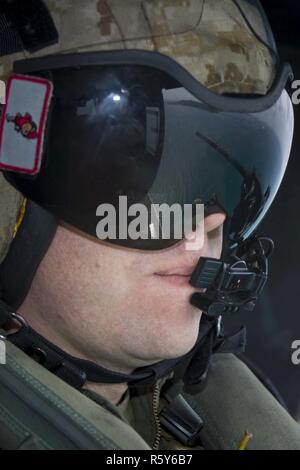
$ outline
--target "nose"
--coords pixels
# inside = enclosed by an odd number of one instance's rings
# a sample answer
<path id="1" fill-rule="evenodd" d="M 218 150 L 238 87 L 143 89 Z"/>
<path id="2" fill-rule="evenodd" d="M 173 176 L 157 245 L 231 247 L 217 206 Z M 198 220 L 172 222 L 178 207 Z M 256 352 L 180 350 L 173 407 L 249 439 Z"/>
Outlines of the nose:
<path id="1" fill-rule="evenodd" d="M 209 233 L 218 228 L 224 223 L 226 216 L 224 213 L 215 213 L 208 216 L 204 219 L 204 229 L 205 233 Z"/>
<path id="2" fill-rule="evenodd" d="M 211 214 L 205 217 L 194 230 L 185 236 L 185 249 L 188 251 L 199 252 L 207 250 L 208 245 L 212 246 L 216 244 L 221 238 L 220 231 L 225 220 L 226 216 L 225 214 L 220 212 Z"/>

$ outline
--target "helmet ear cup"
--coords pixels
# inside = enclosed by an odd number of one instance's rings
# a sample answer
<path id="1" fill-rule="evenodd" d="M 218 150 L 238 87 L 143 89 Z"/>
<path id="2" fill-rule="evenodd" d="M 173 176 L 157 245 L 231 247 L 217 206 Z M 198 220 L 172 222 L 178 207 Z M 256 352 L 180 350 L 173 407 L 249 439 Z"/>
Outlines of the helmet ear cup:
<path id="1" fill-rule="evenodd" d="M 0 21 L 1 39 L 3 38 L 0 43 L 0 56 L 8 55 L 17 52 L 21 51 L 23 49 L 21 41 L 18 33 L 11 27 L 10 23 L 6 17 L 4 13 L 0 12 Z"/>
<path id="2" fill-rule="evenodd" d="M 21 305 L 27 294 L 36 271 L 46 252 L 55 234 L 58 223 L 57 219 L 51 214 L 33 202 L 28 200 L 25 214 L 23 220 L 17 233 L 10 246 L 8 253 L 0 267 L 0 296 L 6 303 L 17 309 Z"/>
<path id="3" fill-rule="evenodd" d="M 42 0 L 28 0 L 22 3 L 21 10 L 18 2 L 8 1 L 1 2 L 0 23 L 1 33 L 0 52 L 0 56 L 6 55 L 26 50 L 32 53 L 54 44 L 58 42 L 58 33 L 51 15 L 46 6 Z"/>

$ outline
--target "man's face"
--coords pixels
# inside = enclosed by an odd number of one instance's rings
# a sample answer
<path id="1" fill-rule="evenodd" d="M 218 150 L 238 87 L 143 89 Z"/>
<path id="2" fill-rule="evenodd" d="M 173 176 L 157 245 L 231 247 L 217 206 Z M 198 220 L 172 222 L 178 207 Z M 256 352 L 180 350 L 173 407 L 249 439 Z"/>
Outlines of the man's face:
<path id="1" fill-rule="evenodd" d="M 48 327 L 48 332 L 52 330 L 62 341 L 72 345 L 72 354 L 80 351 L 86 357 L 112 369 L 126 372 L 140 366 L 183 355 L 193 347 L 197 339 L 201 312 L 190 304 L 189 298 L 195 290 L 189 283 L 190 276 L 201 256 L 219 258 L 222 247 L 222 228 L 225 217 L 221 214 L 215 214 L 205 218 L 205 240 L 202 249 L 198 251 L 187 251 L 185 241 L 165 250 L 151 252 L 124 249 L 92 240 L 63 227 L 59 227 L 52 244 L 38 270 L 32 289 L 33 298 L 42 294 L 41 316 Z"/>

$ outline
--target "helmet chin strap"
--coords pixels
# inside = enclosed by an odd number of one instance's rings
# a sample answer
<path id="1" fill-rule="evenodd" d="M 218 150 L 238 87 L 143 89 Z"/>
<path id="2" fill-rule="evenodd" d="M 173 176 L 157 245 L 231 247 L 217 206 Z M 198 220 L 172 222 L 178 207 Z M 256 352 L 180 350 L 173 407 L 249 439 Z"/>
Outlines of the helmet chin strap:
<path id="1" fill-rule="evenodd" d="M 11 244 L 8 254 L 0 266 L 0 286 L 1 298 L 16 310 L 17 310 L 24 300 L 29 291 L 34 276 L 36 271 L 47 251 L 55 235 L 58 223 L 57 219 L 51 214 L 33 202 L 28 200 L 25 213 L 23 220 L 15 237 Z"/>
<path id="2" fill-rule="evenodd" d="M 190 279 L 190 284 L 201 291 L 193 294 L 190 301 L 193 305 L 201 310 L 210 317 L 217 317 L 221 315 L 236 313 L 242 308 L 251 311 L 254 309 L 257 300 L 263 289 L 268 277 L 268 259 L 272 253 L 275 245 L 271 239 L 264 237 L 259 237 L 254 235 L 240 246 L 230 255 L 226 246 L 222 253 L 221 260 L 210 258 L 200 258 L 198 263 Z"/>
<path id="3" fill-rule="evenodd" d="M 202 381 L 205 376 L 210 363 L 210 358 L 213 353 L 220 352 L 239 352 L 244 349 L 245 341 L 245 333 L 244 328 L 231 336 L 223 336 L 220 322 L 216 319 L 203 318 L 195 346 L 186 355 L 172 359 L 164 360 L 154 364 L 136 369 L 130 374 L 121 373 L 107 369 L 91 361 L 72 356 L 39 334 L 31 328 L 23 317 L 13 312 L 11 308 L 0 299 L 0 327 L 5 325 L 12 321 L 21 325 L 17 332 L 7 334 L 6 339 L 48 370 L 75 388 L 80 389 L 84 387 L 87 382 L 115 384 L 120 383 L 126 383 L 130 386 L 143 385 L 152 385 L 160 378 L 164 377 L 179 367 L 182 371 L 182 377 L 186 386 L 202 386 Z"/>

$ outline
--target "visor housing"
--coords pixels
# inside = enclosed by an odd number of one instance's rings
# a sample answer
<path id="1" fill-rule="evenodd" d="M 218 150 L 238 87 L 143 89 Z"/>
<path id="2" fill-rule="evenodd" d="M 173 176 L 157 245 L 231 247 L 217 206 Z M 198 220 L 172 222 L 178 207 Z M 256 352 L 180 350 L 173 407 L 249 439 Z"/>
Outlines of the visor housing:
<path id="1" fill-rule="evenodd" d="M 47 58 L 40 60 L 41 70 L 36 70 L 31 74 L 51 80 L 55 89 L 47 125 L 42 166 L 38 176 L 29 176 L 8 172 L 5 177 L 25 195 L 66 222 L 95 237 L 98 220 L 96 213 L 99 204 L 108 203 L 118 207 L 119 195 L 127 196 L 128 204 L 143 203 L 149 207 L 153 204 L 194 204 L 200 201 L 204 203 L 207 211 L 219 211 L 226 213 L 228 240 L 232 247 L 249 237 L 270 207 L 283 177 L 288 160 L 293 136 L 293 110 L 290 98 L 282 85 L 290 70 L 285 68 L 267 97 L 230 97 L 213 95 L 214 107 L 207 103 L 207 93 L 203 93 L 203 100 L 196 97 L 173 76 L 155 67 L 140 65 L 73 65 L 61 67 L 59 56 L 57 67 L 46 68 Z M 179 241 L 158 239 L 138 240 L 109 240 L 131 248 L 150 249 L 162 249 Z M 265 104 L 262 110 L 254 112 L 228 111 L 222 104 L 227 103 L 230 110 L 234 103 L 238 109 L 239 100 L 250 109 L 254 101 Z M 69 56 L 70 64 L 76 59 L 95 62 L 95 55 Z M 202 88 L 199 84 L 198 96 L 202 96 Z M 68 63 L 68 56 L 64 56 L 64 63 Z"/>

